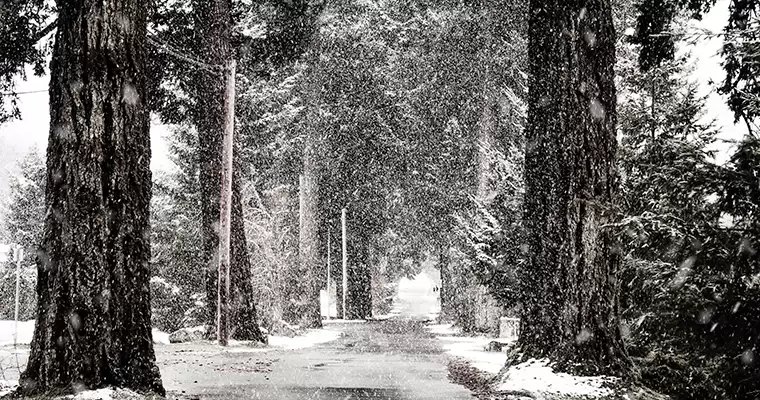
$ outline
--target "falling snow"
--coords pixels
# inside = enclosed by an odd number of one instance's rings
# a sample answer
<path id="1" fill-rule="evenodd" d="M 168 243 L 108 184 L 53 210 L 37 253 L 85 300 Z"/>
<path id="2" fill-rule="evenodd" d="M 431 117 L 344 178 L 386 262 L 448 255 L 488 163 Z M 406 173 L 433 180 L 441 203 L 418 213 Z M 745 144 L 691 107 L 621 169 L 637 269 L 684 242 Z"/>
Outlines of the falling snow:
<path id="1" fill-rule="evenodd" d="M 0 14 L 0 286 L 0 396 L 16 391 L 23 397 L 39 389 L 69 400 L 147 400 L 166 390 L 166 399 L 570 399 L 664 398 L 748 399 L 760 392 L 760 188 L 760 102 L 758 37 L 760 1 L 696 0 L 688 2 L 624 1 L 581 4 L 559 1 L 434 2 L 419 0 L 156 1 L 148 8 L 138 0 L 60 3 L 43 1 L 9 2 Z"/>

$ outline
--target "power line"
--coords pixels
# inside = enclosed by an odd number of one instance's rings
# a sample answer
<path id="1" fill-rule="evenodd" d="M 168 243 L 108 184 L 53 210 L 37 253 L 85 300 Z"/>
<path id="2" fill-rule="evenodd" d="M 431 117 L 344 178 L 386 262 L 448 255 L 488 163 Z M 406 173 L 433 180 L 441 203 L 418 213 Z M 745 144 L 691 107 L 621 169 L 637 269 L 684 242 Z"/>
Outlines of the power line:
<path id="1" fill-rule="evenodd" d="M 147 37 L 148 43 L 158 49 L 181 60 L 193 65 L 208 72 L 215 73 L 225 72 L 226 66 L 208 64 L 193 56 L 184 54 L 179 50 L 169 44 L 158 39 L 156 34 L 151 32 Z M 0 95 L 7 96 L 12 96 L 48 92 L 48 89 L 16 92 L 0 92 Z M 56 26 L 57 20 L 56 20 L 43 30 L 44 34 L 51 32 Z"/>
<path id="2" fill-rule="evenodd" d="M 6 96 L 11 96 L 27 94 L 46 93 L 48 92 L 48 89 L 41 89 L 39 90 L 26 91 L 16 92 L 1 92 L 0 94 Z"/>
<path id="3" fill-rule="evenodd" d="M 209 72 L 216 73 L 224 72 L 225 67 L 220 65 L 214 65 L 206 63 L 192 56 L 184 54 L 179 50 L 157 38 L 155 34 L 152 33 L 147 36 L 148 42 L 150 44 L 156 48 L 165 52 L 177 58 Z"/>

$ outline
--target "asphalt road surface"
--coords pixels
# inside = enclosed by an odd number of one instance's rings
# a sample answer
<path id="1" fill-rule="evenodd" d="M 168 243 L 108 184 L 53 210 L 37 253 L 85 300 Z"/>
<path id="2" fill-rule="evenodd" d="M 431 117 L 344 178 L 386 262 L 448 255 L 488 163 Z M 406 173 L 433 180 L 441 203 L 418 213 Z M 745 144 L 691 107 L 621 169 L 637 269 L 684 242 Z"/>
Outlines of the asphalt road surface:
<path id="1" fill-rule="evenodd" d="M 264 352 L 206 352 L 195 349 L 196 345 L 170 345 L 157 347 L 159 364 L 166 389 L 178 397 L 205 399 L 315 399 L 355 400 L 360 399 L 418 399 L 453 400 L 474 398 L 467 389 L 449 381 L 446 366 L 447 360 L 436 340 L 428 333 L 419 319 L 411 319 L 400 316 L 388 320 L 353 323 L 330 324 L 329 328 L 342 330 L 345 334 L 338 340 L 302 350 L 283 350 Z"/>

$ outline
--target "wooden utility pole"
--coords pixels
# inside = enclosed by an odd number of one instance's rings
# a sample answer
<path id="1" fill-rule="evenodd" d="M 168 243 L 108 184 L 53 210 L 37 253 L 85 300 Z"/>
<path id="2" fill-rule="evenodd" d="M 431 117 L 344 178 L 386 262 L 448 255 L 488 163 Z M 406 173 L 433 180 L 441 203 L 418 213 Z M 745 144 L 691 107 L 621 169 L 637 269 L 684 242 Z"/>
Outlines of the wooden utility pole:
<path id="1" fill-rule="evenodd" d="M 15 300 L 14 323 L 14 348 L 17 346 L 18 332 L 19 298 L 20 294 L 20 274 L 23 256 L 23 247 L 18 246 L 15 252 L 15 257 L 17 266 L 16 273 L 16 283 Z"/>
<path id="2" fill-rule="evenodd" d="M 347 209 L 343 208 L 341 213 L 342 235 L 342 279 L 343 293 L 342 302 L 343 318 L 345 321 L 347 314 L 346 308 L 347 304 L 347 293 L 348 289 L 347 268 L 347 245 L 346 222 L 346 210 Z"/>
<path id="3" fill-rule="evenodd" d="M 235 86 L 236 60 L 231 60 L 225 70 L 226 80 L 224 110 L 225 116 L 225 122 L 222 155 L 222 171 L 220 207 L 219 242 L 218 300 L 217 305 L 217 337 L 219 345 L 224 346 L 228 345 L 230 313 L 229 307 L 230 277 L 231 210 L 232 200 L 233 154 L 234 119 L 235 109 Z"/>

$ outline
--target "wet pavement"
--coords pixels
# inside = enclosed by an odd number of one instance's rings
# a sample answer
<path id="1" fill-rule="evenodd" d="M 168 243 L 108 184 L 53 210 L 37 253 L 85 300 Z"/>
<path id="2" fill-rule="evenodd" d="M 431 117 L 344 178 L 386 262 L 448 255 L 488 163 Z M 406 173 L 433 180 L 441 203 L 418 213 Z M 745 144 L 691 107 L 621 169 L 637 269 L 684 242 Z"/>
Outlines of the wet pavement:
<path id="1" fill-rule="evenodd" d="M 166 389 L 174 395 L 185 398 L 212 399 L 332 399 L 343 400 L 366 399 L 474 399 L 470 391 L 449 381 L 446 365 L 447 359 L 437 341 L 428 333 L 422 321 L 399 316 L 382 321 L 331 323 L 326 328 L 340 330 L 345 334 L 338 340 L 302 350 L 281 350 L 264 352 L 240 350 L 236 352 L 208 352 L 198 345 L 170 345 L 157 347 L 159 364 Z"/>

